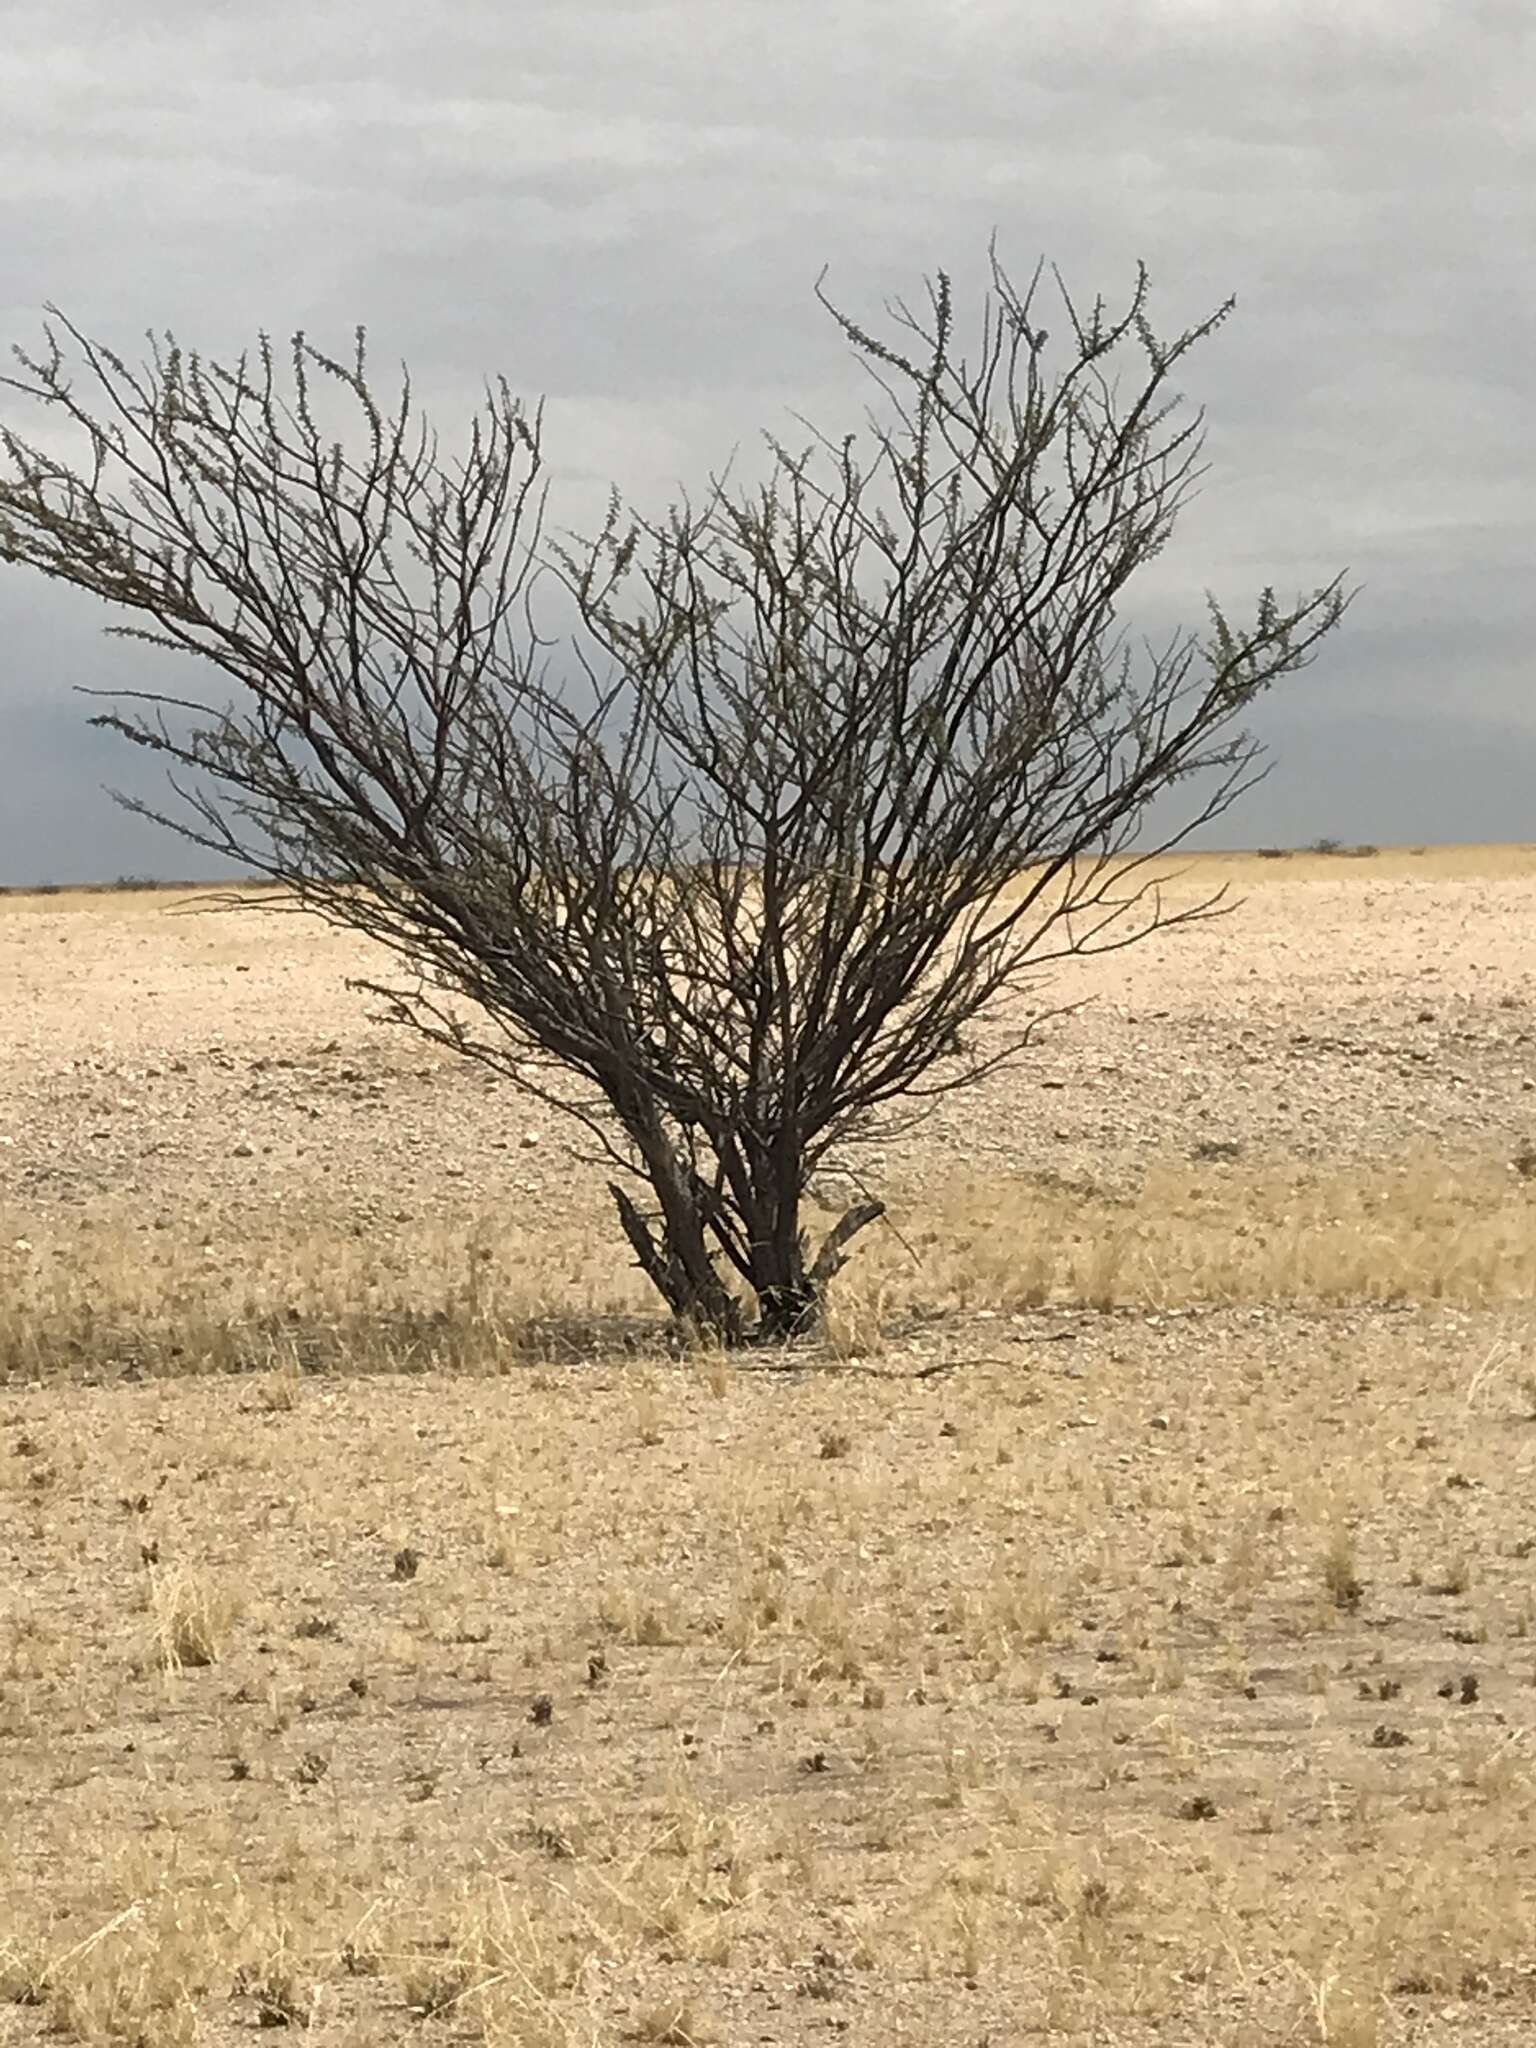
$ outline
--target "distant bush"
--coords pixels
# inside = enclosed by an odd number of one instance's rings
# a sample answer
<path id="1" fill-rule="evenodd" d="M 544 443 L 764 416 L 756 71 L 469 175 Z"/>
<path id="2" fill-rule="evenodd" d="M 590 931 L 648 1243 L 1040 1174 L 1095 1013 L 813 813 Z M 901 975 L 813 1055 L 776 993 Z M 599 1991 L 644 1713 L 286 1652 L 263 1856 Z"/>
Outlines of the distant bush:
<path id="1" fill-rule="evenodd" d="M 1196 1141 L 1191 1150 L 1191 1159 L 1201 1163 L 1234 1163 L 1242 1157 L 1244 1150 L 1243 1142 L 1229 1138 L 1203 1138 Z"/>
<path id="2" fill-rule="evenodd" d="M 1335 838 L 1319 838 L 1311 843 L 1307 850 L 1315 855 L 1357 858 L 1373 858 L 1381 851 L 1378 846 L 1372 843 L 1349 845 Z"/>
<path id="3" fill-rule="evenodd" d="M 1261 859 L 1276 860 L 1287 859 L 1291 857 L 1291 849 L 1280 847 L 1262 847 L 1257 850 L 1257 857 Z"/>
<path id="4" fill-rule="evenodd" d="M 262 878 L 237 876 L 229 883 L 123 875 L 111 880 L 72 882 L 49 881 L 0 885 L 0 896 L 86 896 L 109 893 L 181 893 L 227 886 L 238 887 L 244 892 L 282 886 Z"/>

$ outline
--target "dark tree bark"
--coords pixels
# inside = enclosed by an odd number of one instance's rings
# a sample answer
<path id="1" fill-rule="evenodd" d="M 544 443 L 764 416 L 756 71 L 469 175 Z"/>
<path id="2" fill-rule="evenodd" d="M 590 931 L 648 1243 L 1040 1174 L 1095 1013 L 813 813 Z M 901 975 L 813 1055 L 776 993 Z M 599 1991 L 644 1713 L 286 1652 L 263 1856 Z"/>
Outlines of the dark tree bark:
<path id="1" fill-rule="evenodd" d="M 807 433 L 803 451 L 772 440 L 758 487 L 721 482 L 656 521 L 613 507 L 591 540 L 543 540 L 540 415 L 491 385 L 458 457 L 444 457 L 404 386 L 387 404 L 374 395 L 362 346 L 341 362 L 297 339 L 284 365 L 266 342 L 234 365 L 211 364 L 166 340 L 136 369 L 60 318 L 8 384 L 8 410 L 33 403 L 76 441 L 68 459 L 11 426 L 0 432 L 0 552 L 128 613 L 123 631 L 212 665 L 234 687 L 227 702 L 154 693 L 97 720 L 166 758 L 185 836 L 288 886 L 300 903 L 384 942 L 416 975 L 385 994 L 392 1014 L 580 1118 L 612 1165 L 620 1229 L 671 1313 L 733 1344 L 813 1331 L 852 1239 L 883 1212 L 862 1200 L 812 1245 L 806 1203 L 835 1148 L 906 1120 L 1028 1048 L 1051 964 L 1215 912 L 1220 897 L 1174 909 L 1157 893 L 1155 859 L 1239 796 L 1260 763 L 1240 720 L 1259 694 L 1309 663 L 1347 602 L 1338 580 L 1285 604 L 1267 590 L 1241 625 L 1211 603 L 1208 628 L 1138 646 L 1119 625 L 1125 586 L 1166 544 L 1200 474 L 1201 418 L 1182 412 L 1170 380 L 1228 309 L 1165 343 L 1150 328 L 1144 274 L 1122 312 L 1083 308 L 1039 273 L 1022 293 L 996 264 L 977 346 L 961 352 L 944 277 L 917 314 L 895 305 L 887 340 L 832 312 L 879 388 L 863 437 Z M 576 617 L 560 673 L 528 610 L 542 564 Z M 1148 835 L 1149 806 L 1183 788 L 1188 809 L 1172 833 Z M 350 439 L 321 427 L 321 391 L 351 415 Z M 1039 305 L 1053 288 L 1062 341 L 1049 343 Z M 967 1050 L 980 1017 L 995 1020 L 984 1050 Z"/>

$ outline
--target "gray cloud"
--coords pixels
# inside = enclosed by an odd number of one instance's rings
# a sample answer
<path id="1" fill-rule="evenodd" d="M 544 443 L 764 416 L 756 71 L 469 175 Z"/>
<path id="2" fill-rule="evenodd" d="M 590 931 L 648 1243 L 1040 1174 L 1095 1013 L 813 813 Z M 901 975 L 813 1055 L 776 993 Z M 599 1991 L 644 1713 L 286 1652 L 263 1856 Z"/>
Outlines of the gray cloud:
<path id="1" fill-rule="evenodd" d="M 490 369 L 547 398 L 557 515 L 584 518 L 611 477 L 645 499 L 695 477 L 794 405 L 841 425 L 865 391 L 810 294 L 823 262 L 841 301 L 864 314 L 941 263 L 974 292 L 992 229 L 1015 270 L 1053 255 L 1079 290 L 1120 292 L 1138 255 L 1151 264 L 1163 325 L 1177 327 L 1236 290 L 1239 314 L 1191 365 L 1190 393 L 1210 406 L 1212 474 L 1179 542 L 1147 581 L 1147 617 L 1196 612 L 1206 584 L 1239 601 L 1261 582 L 1310 586 L 1344 563 L 1366 587 L 1339 646 L 1266 717 L 1282 756 L 1262 794 L 1263 836 L 1536 836 L 1536 783 L 1512 770 L 1536 745 L 1533 432 L 1536 39 L 1523 1 L 1109 0 L 1067 11 L 1013 0 L 858 0 L 832 9 L 808 0 L 652 0 L 305 7 L 53 0 L 9 9 L 0 94 L 0 337 L 34 338 L 45 299 L 126 349 L 151 325 L 215 352 L 236 349 L 261 326 L 339 342 L 363 319 L 382 361 L 405 355 L 446 427 Z M 0 694 L 10 725 L 0 823 L 0 878 L 185 863 L 98 795 L 106 757 L 65 684 L 122 678 L 141 657 L 92 633 L 90 614 L 0 573 Z M 1341 790 L 1403 825 L 1318 822 L 1322 767 Z"/>

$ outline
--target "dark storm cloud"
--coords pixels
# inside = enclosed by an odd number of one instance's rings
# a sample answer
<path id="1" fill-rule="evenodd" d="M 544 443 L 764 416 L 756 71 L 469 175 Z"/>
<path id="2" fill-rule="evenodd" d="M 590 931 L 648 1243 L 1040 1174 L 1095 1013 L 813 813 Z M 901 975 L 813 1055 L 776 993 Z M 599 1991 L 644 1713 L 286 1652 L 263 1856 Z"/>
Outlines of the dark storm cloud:
<path id="1" fill-rule="evenodd" d="M 1530 267 L 1536 55 L 1524 5 L 1232 0 L 1126 0 L 1071 10 L 1007 0 L 809 4 L 809 0 L 338 6 L 72 5 L 7 9 L 8 57 L 0 72 L 0 334 L 31 339 L 47 298 L 125 348 L 152 324 L 216 352 L 236 349 L 259 325 L 338 343 L 364 319 L 381 362 L 404 355 L 446 425 L 488 369 L 547 396 L 557 515 L 585 517 L 610 478 L 646 498 L 697 477 L 794 405 L 841 425 L 866 395 L 809 290 L 824 262 L 839 300 L 862 315 L 942 262 L 974 289 L 992 229 L 1015 270 L 1049 253 L 1082 291 L 1120 292 L 1138 255 L 1152 266 L 1162 325 L 1177 328 L 1235 289 L 1240 313 L 1191 365 L 1190 393 L 1210 406 L 1212 476 L 1176 547 L 1147 579 L 1148 620 L 1196 611 L 1207 583 L 1237 603 L 1260 582 L 1310 586 L 1345 563 L 1366 590 L 1327 665 L 1264 715 L 1283 757 L 1261 797 L 1265 837 L 1337 830 L 1363 836 L 1536 835 L 1536 795 L 1507 771 L 1536 734 L 1530 671 L 1536 294 Z M 85 614 L 0 573 L 0 697 L 15 707 L 5 772 L 13 787 L 76 792 L 65 836 L 58 807 L 5 795 L 0 856 L 7 877 L 184 862 L 104 803 L 101 742 L 83 737 L 65 680 L 121 677 L 127 652 L 88 635 Z M 1390 724 L 1392 827 L 1316 820 L 1319 765 L 1365 804 L 1384 773 L 1370 737 Z"/>

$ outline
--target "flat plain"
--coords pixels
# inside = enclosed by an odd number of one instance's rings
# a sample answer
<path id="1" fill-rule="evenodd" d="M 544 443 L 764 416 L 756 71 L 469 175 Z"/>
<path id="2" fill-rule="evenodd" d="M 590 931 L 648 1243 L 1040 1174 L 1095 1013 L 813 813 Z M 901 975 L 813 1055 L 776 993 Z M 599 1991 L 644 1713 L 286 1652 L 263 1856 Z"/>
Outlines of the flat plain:
<path id="1" fill-rule="evenodd" d="M 350 980 L 388 974 L 357 939 L 253 900 L 220 909 L 195 891 L 11 892 L 0 914 L 0 2041 L 236 2042 L 284 2028 L 323 2044 L 1015 2044 L 1516 2044 L 1536 2028 L 1536 847 L 1193 857 L 1167 883 L 1172 902 L 1230 880 L 1231 912 L 1057 975 L 1041 999 L 1064 1005 L 1021 1066 L 841 1161 L 828 1201 L 869 1186 L 892 1206 L 845 1272 L 824 1346 L 739 1359 L 671 1346 L 609 1223 L 601 1170 L 551 1112 L 389 1025 Z"/>

